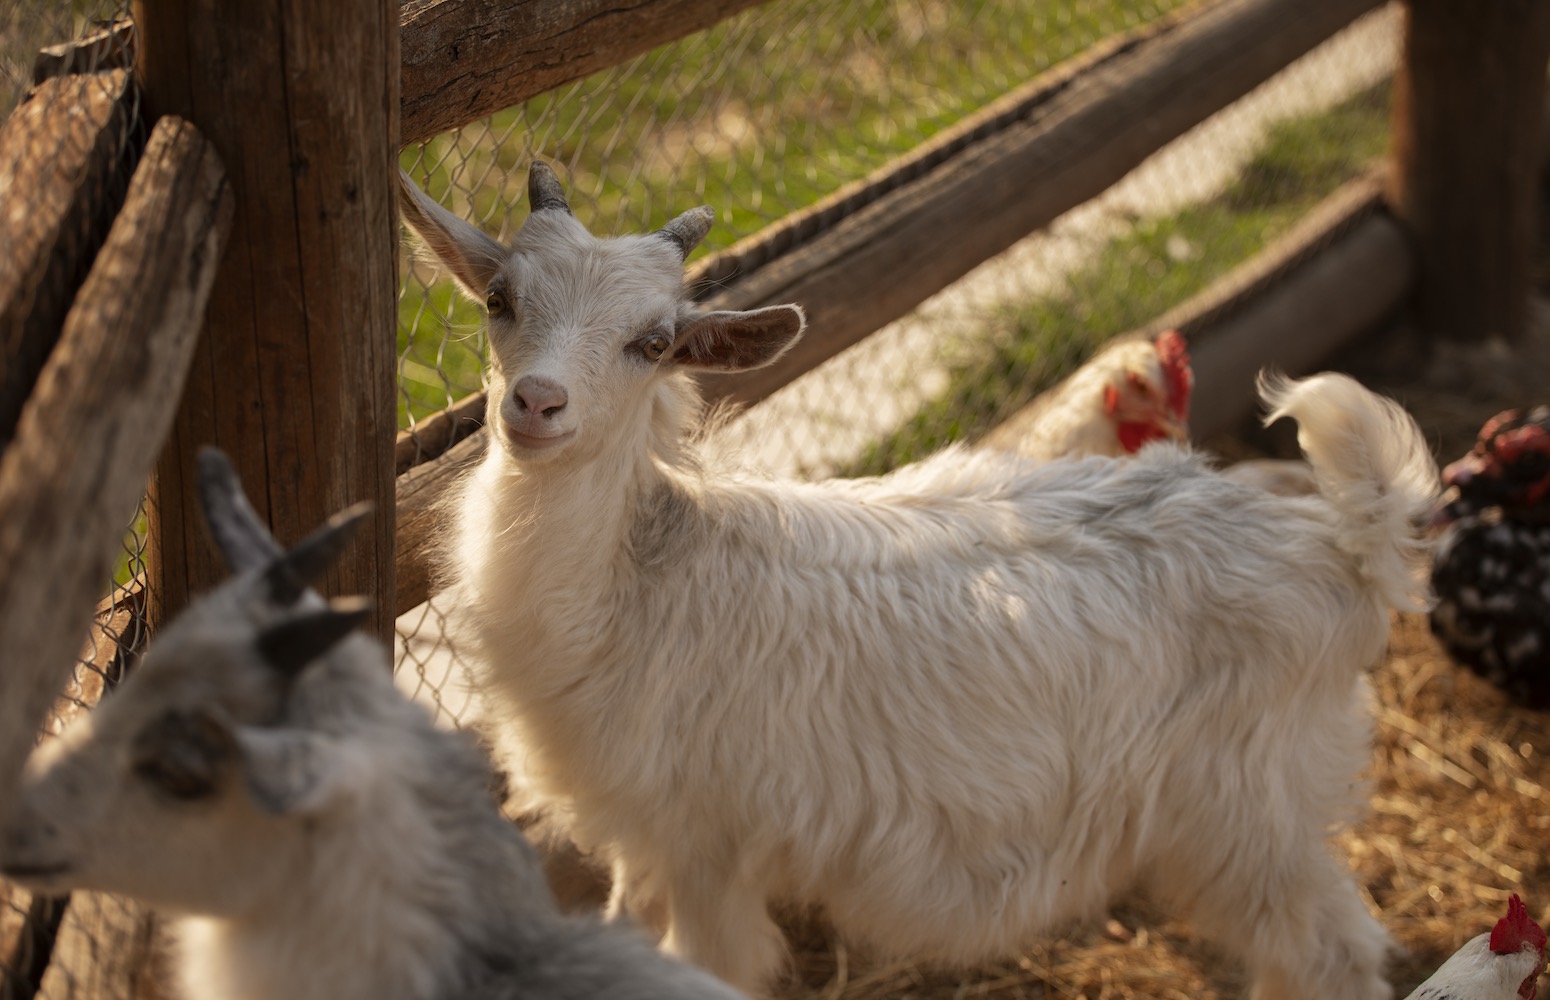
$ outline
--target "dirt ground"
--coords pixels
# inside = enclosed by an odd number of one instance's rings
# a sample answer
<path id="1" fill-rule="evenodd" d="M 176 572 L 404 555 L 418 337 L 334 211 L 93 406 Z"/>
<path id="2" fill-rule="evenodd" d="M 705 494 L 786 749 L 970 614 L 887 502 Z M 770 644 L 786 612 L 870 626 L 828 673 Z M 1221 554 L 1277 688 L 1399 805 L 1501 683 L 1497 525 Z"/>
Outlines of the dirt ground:
<path id="1" fill-rule="evenodd" d="M 1398 997 L 1404 997 L 1462 943 L 1492 926 L 1515 891 L 1542 923 L 1550 913 L 1550 862 L 1544 853 L 1550 827 L 1550 716 L 1511 705 L 1499 692 L 1449 661 L 1429 634 L 1424 616 L 1396 616 L 1389 655 L 1371 678 L 1378 697 L 1376 750 L 1370 774 L 1369 812 L 1335 839 L 1338 853 L 1348 859 L 1370 905 L 1398 944 L 1389 972 Z M 1186 922 L 1167 919 L 1138 898 L 1116 904 L 1106 919 L 1035 946 L 1019 958 L 969 973 L 872 963 L 850 952 L 815 919 L 790 919 L 797 965 L 781 996 L 841 1000 L 882 997 L 961 998 L 967 997 L 1226 998 L 1243 994 L 1242 970 L 1195 937 Z M 1466 452 L 1483 421 L 1505 407 L 1550 400 L 1550 298 L 1535 301 L 1533 329 L 1523 344 L 1450 345 L 1423 352 L 1412 330 L 1402 324 L 1357 346 L 1329 364 L 1398 399 L 1415 415 L 1443 463 Z M 1232 457 L 1297 454 L 1289 429 L 1266 433 L 1249 427 L 1209 444 Z M 1541 271 L 1550 287 L 1550 265 Z"/>

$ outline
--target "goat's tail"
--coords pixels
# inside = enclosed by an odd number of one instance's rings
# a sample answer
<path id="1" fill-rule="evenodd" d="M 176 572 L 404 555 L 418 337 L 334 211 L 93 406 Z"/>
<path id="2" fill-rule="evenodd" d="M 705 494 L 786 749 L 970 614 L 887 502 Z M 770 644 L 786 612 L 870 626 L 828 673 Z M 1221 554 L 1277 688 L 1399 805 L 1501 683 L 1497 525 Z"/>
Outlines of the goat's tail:
<path id="1" fill-rule="evenodd" d="M 1431 603 L 1428 573 L 1430 547 L 1426 528 L 1440 488 L 1437 468 L 1418 425 L 1397 403 L 1371 392 L 1347 376 L 1327 373 L 1296 381 L 1275 373 L 1261 373 L 1259 391 L 1269 409 L 1266 424 L 1288 415 L 1298 421 L 1300 446 L 1311 464 L 1318 490 L 1338 513 L 1337 541 L 1392 608 L 1424 611 Z"/>

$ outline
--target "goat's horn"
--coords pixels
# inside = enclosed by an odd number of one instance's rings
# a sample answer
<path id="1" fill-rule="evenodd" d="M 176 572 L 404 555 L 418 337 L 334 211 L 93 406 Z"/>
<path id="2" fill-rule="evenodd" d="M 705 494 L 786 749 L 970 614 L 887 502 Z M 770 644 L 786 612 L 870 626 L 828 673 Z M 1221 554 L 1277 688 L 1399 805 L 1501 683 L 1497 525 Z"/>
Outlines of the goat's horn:
<path id="1" fill-rule="evenodd" d="M 297 676 L 306 666 L 325 654 L 369 616 L 372 607 L 371 600 L 361 597 L 339 599 L 322 608 L 312 608 L 268 626 L 257 635 L 256 646 L 261 656 L 272 668 L 289 677 Z"/>
<path id="2" fill-rule="evenodd" d="M 337 514 L 292 549 L 271 563 L 265 575 L 272 601 L 283 606 L 294 604 L 310 584 L 316 580 L 339 556 L 371 509 L 370 502 L 361 502 Z"/>
<path id="3" fill-rule="evenodd" d="M 681 257 L 685 258 L 702 242 L 709 231 L 714 220 L 714 210 L 709 206 L 700 206 L 689 210 L 674 219 L 657 231 L 657 235 L 673 243 L 678 247 Z"/>
<path id="4" fill-rule="evenodd" d="M 541 161 L 534 161 L 530 167 L 529 180 L 529 197 L 530 211 L 557 210 L 572 214 L 563 190 L 555 173 L 547 164 Z"/>
<path id="5" fill-rule="evenodd" d="M 215 543 L 232 571 L 238 573 L 271 563 L 283 554 L 283 550 L 247 499 L 232 463 L 222 451 L 207 445 L 198 452 L 198 487 L 206 524 Z"/>

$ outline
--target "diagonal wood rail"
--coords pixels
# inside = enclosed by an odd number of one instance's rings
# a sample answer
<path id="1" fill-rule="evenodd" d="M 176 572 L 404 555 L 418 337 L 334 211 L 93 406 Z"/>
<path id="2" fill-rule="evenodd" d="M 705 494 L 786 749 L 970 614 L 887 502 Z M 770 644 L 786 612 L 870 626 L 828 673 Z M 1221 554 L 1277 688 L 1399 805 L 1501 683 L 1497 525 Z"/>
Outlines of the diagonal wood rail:
<path id="1" fill-rule="evenodd" d="M 0 447 L 10 440 L 24 402 L 56 339 L 60 325 L 124 195 L 125 180 L 136 156 L 132 127 L 137 91 L 130 76 L 121 70 L 111 73 L 77 76 L 48 81 L 35 89 L 0 128 L 0 194 L 8 205 L 26 209 L 0 212 L 0 386 Z"/>
<path id="2" fill-rule="evenodd" d="M 15 438 L 0 459 L 0 557 L 9 570 L 0 579 L 0 634 L 7 637 L 4 658 L 0 660 L 0 808 L 10 801 L 10 790 L 49 704 L 62 686 L 102 585 L 173 416 L 234 207 L 224 169 L 205 139 L 187 123 L 169 117 L 157 126 L 130 185 L 125 202 L 69 312 L 58 339 L 18 420 Z"/>
<path id="3" fill-rule="evenodd" d="M 403 70 L 400 124 L 402 144 L 409 145 L 470 122 L 713 25 L 764 0 L 442 0 L 409 0 L 400 11 Z"/>

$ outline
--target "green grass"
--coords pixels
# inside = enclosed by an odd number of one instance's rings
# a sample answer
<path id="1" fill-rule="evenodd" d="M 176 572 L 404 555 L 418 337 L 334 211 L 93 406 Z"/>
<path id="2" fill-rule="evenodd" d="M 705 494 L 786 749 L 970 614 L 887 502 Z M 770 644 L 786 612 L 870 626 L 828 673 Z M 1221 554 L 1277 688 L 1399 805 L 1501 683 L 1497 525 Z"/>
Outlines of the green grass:
<path id="1" fill-rule="evenodd" d="M 898 431 L 872 446 L 844 475 L 865 475 L 883 472 L 988 429 L 1078 366 L 1109 338 L 1140 327 L 1200 291 L 1282 234 L 1312 207 L 1382 154 L 1387 137 L 1387 86 L 1361 94 L 1321 115 L 1288 121 L 1272 129 L 1263 148 L 1221 196 L 1168 217 L 1143 222 L 1102 249 L 1095 259 L 1069 278 L 1062 293 L 1007 309 L 988 323 L 1002 332 L 992 353 L 951 365 L 949 386 L 920 410 Z"/>
<path id="2" fill-rule="evenodd" d="M 576 215 L 600 234 L 646 230 L 697 204 L 711 204 L 718 216 L 705 247 L 723 247 L 875 170 L 1021 83 L 1103 39 L 1183 5 L 1183 0 L 980 0 L 968 4 L 954 0 L 801 0 L 763 6 L 644 56 L 404 152 L 400 163 L 455 212 L 497 233 L 520 223 L 527 162 L 536 155 L 564 166 Z M 426 287 L 427 268 L 410 270 L 401 301 L 400 352 L 407 355 L 399 426 L 477 388 L 478 309 L 453 303 L 445 280 Z M 445 380 L 429 372 L 444 363 Z"/>
<path id="3" fill-rule="evenodd" d="M 456 291 L 450 281 L 440 281 L 429 287 L 412 282 L 400 300 L 398 340 L 399 380 L 398 420 L 400 429 L 408 426 L 411 417 L 417 421 L 449 405 L 480 386 L 484 346 L 482 310 Z"/>

